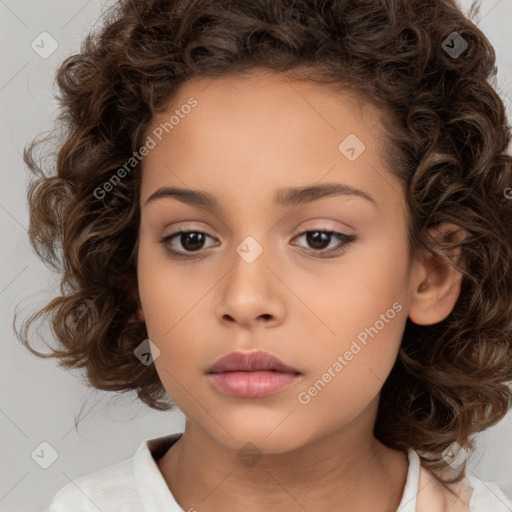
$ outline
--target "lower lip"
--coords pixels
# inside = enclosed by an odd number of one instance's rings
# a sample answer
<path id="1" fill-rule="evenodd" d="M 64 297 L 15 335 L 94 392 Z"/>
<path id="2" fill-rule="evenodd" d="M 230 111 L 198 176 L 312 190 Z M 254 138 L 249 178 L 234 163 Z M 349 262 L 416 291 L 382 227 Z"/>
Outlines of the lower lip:
<path id="1" fill-rule="evenodd" d="M 301 375 L 297 374 L 275 371 L 231 371 L 209 374 L 208 376 L 215 387 L 222 393 L 232 396 L 247 398 L 259 398 L 273 395 L 295 382 Z"/>

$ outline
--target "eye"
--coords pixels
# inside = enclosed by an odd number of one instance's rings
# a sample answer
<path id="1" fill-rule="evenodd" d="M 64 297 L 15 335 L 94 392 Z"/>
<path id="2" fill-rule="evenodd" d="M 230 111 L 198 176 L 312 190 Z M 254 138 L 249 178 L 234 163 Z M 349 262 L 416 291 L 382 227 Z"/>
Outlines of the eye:
<path id="1" fill-rule="evenodd" d="M 187 254 L 187 252 L 193 253 L 200 251 L 204 245 L 206 237 L 211 238 L 207 233 L 200 231 L 179 231 L 163 238 L 161 242 L 171 257 L 184 258 L 191 258 L 198 257 L 201 255 Z M 177 250 L 170 245 L 177 241 L 184 249 L 185 251 Z"/>
<path id="2" fill-rule="evenodd" d="M 313 250 L 316 253 L 321 257 L 327 257 L 334 256 L 344 251 L 345 248 L 357 238 L 353 235 L 347 235 L 339 232 L 331 231 L 324 229 L 317 229 L 315 230 L 309 230 L 301 233 L 294 238 L 294 240 L 303 237 Z M 337 241 L 338 243 L 333 247 L 329 247 L 330 244 Z"/>
<path id="3" fill-rule="evenodd" d="M 323 258 L 336 256 L 342 252 L 351 243 L 357 239 L 354 235 L 349 235 L 325 229 L 319 229 L 305 231 L 294 237 L 293 241 L 305 236 L 306 243 L 310 245 L 309 249 L 316 255 Z M 173 258 L 198 258 L 202 256 L 201 250 L 204 246 L 206 238 L 212 238 L 207 233 L 200 231 L 179 231 L 162 238 L 160 242 L 164 245 L 166 252 Z M 172 246 L 177 242 L 183 248 L 181 249 Z M 334 241 L 335 243 L 334 247 L 329 247 Z"/>

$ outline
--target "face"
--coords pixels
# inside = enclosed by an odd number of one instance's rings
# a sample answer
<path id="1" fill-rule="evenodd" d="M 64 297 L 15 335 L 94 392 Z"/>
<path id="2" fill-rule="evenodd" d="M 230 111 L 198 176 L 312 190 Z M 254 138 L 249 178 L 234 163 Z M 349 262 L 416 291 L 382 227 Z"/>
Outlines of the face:
<path id="1" fill-rule="evenodd" d="M 409 253 L 406 235 L 406 208 L 402 186 L 384 165 L 381 114 L 367 105 L 359 105 L 352 96 L 320 84 L 293 81 L 278 73 L 255 71 L 245 77 L 194 78 L 182 86 L 165 111 L 154 118 L 147 132 L 152 147 L 144 158 L 140 200 L 141 212 L 137 269 L 140 301 L 149 337 L 160 352 L 154 363 L 167 392 L 188 419 L 221 444 L 237 450 L 249 441 L 265 453 L 283 453 L 342 429 L 375 410 L 380 390 L 395 361 L 406 321 L 409 284 Z M 235 351 L 249 352 L 265 351 L 299 372 L 283 375 L 282 385 L 262 396 L 237 396 L 220 389 L 206 370 L 219 358 Z M 191 189 L 208 195 L 210 201 L 190 193 Z M 231 383 L 244 393 L 243 379 Z M 299 190 L 311 187 L 325 187 L 305 192 Z"/>

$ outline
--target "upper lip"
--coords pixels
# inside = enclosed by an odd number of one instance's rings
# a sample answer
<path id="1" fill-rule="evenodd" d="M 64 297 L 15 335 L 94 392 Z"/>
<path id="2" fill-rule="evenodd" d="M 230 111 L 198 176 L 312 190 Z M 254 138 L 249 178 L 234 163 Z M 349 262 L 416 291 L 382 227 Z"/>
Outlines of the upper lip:
<path id="1" fill-rule="evenodd" d="M 216 360 L 206 371 L 208 373 L 216 373 L 234 371 L 251 371 L 272 370 L 291 373 L 301 373 L 297 369 L 287 365 L 274 356 L 263 351 L 256 351 L 254 352 L 233 352 Z"/>

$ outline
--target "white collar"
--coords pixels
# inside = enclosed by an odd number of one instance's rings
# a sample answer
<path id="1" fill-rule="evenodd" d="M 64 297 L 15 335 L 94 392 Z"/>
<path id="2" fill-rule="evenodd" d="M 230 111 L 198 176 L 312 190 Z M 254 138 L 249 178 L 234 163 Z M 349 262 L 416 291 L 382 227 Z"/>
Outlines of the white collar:
<path id="1" fill-rule="evenodd" d="M 454 496 L 434 478 L 431 472 L 421 465 L 419 456 L 416 451 L 409 449 L 408 454 L 409 465 L 404 489 L 400 503 L 396 512 L 460 512 L 501 511 L 512 511 L 508 499 L 496 485 L 483 482 L 474 477 L 466 478 L 456 484 L 448 485 L 461 499 Z M 136 488 L 142 502 L 144 512 L 183 512 L 171 493 L 167 484 L 157 465 L 154 457 L 159 458 L 181 437 L 183 433 L 176 433 L 143 441 L 132 459 L 132 470 Z M 478 504 L 487 505 L 483 507 Z"/>

